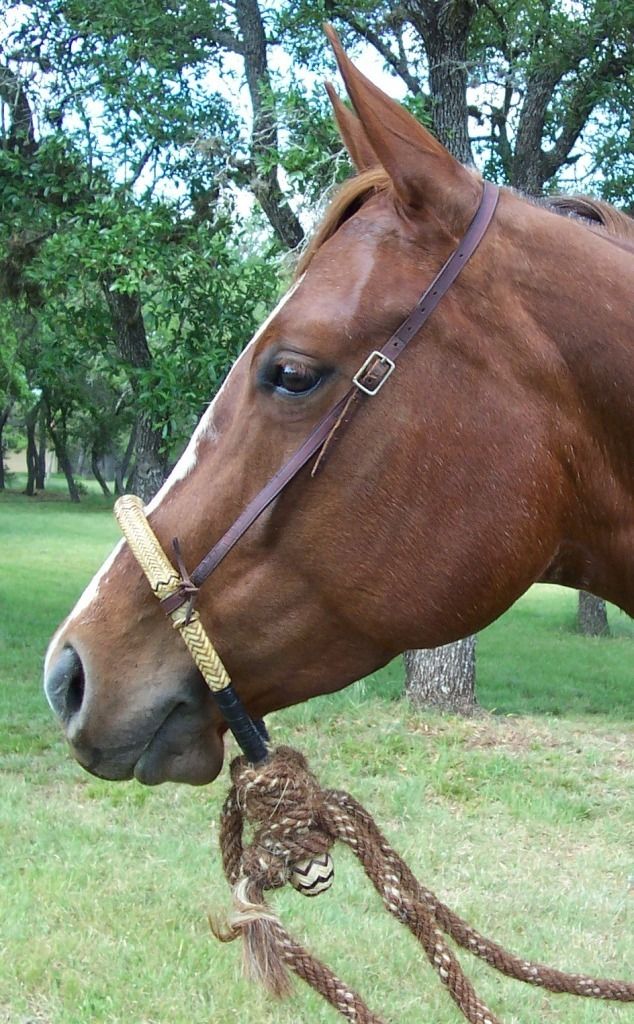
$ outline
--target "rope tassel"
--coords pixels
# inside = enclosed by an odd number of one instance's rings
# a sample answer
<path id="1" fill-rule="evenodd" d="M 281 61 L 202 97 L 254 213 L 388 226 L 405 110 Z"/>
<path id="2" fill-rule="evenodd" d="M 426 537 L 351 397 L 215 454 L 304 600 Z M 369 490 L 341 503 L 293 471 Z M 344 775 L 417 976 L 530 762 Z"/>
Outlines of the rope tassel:
<path id="1" fill-rule="evenodd" d="M 408 927 L 420 943 L 436 973 L 465 1018 L 472 1024 L 500 1024 L 499 1020 L 478 997 L 447 941 L 447 937 L 507 976 L 550 991 L 606 1000 L 634 1001 L 634 983 L 567 973 L 522 959 L 476 931 L 420 884 L 384 837 L 367 811 L 345 791 L 322 789 L 301 754 L 289 747 L 278 747 L 266 764 L 256 767 L 239 757 L 231 765 L 232 787 L 223 809 L 220 836 L 224 870 L 233 892 L 234 910 L 224 928 L 211 924 L 215 934 L 225 942 L 242 935 L 246 972 L 277 996 L 289 992 L 289 969 L 308 983 L 353 1024 L 385 1024 L 357 994 L 291 936 L 265 901 L 265 891 L 277 889 L 292 881 L 296 865 L 326 857 L 337 839 L 351 848 L 391 914 Z M 244 825 L 251 827 L 251 842 L 243 844 Z"/>

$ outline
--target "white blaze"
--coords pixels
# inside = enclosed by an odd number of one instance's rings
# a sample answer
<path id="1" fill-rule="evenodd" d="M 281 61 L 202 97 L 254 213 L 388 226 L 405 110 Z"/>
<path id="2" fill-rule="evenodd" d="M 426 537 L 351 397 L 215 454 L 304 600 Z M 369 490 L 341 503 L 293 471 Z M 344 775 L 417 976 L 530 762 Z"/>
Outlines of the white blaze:
<path id="1" fill-rule="evenodd" d="M 214 428 L 214 406 L 226 386 L 239 362 L 245 357 L 253 345 L 257 343 L 274 318 L 288 301 L 301 283 L 303 278 L 299 278 L 286 293 L 256 332 L 251 340 L 239 356 L 221 387 L 203 415 L 184 452 L 169 477 L 144 511 L 149 514 L 157 508 L 176 483 L 187 477 L 194 468 L 197 462 L 199 445 L 202 439 L 213 434 Z M 65 628 L 84 613 L 97 596 L 101 585 L 125 541 L 121 540 L 88 585 L 68 617 L 57 631 L 48 647 L 45 663 L 45 675 L 59 637 Z"/>

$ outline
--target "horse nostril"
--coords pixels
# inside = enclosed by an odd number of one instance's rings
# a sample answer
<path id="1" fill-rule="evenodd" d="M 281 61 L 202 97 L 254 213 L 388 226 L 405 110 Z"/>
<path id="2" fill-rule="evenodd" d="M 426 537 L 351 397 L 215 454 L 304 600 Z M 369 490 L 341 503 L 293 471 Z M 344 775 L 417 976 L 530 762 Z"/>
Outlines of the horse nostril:
<path id="1" fill-rule="evenodd" d="M 54 712 L 66 723 L 80 710 L 83 701 L 85 686 L 85 677 L 82 662 L 76 650 L 71 646 L 65 646 L 59 656 L 46 675 L 44 686 L 47 698 Z"/>

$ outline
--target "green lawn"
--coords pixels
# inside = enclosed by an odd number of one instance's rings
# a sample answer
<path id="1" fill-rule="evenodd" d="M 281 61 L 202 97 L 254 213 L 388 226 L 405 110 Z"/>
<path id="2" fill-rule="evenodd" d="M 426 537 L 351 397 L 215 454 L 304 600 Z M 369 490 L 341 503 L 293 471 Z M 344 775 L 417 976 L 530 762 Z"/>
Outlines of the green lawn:
<path id="1" fill-rule="evenodd" d="M 632 683 L 633 623 L 611 608 L 612 640 L 586 640 L 574 634 L 575 593 L 537 586 L 479 639 L 479 702 L 494 712 L 468 722 L 411 712 L 401 699 L 402 673 L 399 663 L 339 694 L 270 716 L 274 739 L 300 746 L 325 784 L 348 788 L 364 802 L 422 880 L 477 927 L 522 954 L 570 969 L 625 977 L 634 975 L 634 687 Z M 156 790 L 92 779 L 71 760 L 39 689 L 42 658 L 48 637 L 118 537 L 107 503 L 94 493 L 78 508 L 66 503 L 61 492 L 46 500 L 0 495 L 0 844 L 0 1023 L 5 1024 L 226 1024 L 320 1024 L 341 1019 L 298 983 L 293 998 L 278 1005 L 240 978 L 238 945 L 220 946 L 209 934 L 206 915 L 228 905 L 216 847 L 218 809 L 226 793 L 227 775 L 205 790 L 164 786 Z M 347 851 L 336 851 L 337 880 L 331 891 L 313 902 L 286 891 L 273 900 L 288 925 L 394 1024 L 450 1024 L 460 1019 L 411 940 L 385 913 Z M 617 1024 L 632 1020 L 632 1009 L 548 995 L 501 978 L 464 956 L 463 961 L 483 997 L 507 1024 Z"/>

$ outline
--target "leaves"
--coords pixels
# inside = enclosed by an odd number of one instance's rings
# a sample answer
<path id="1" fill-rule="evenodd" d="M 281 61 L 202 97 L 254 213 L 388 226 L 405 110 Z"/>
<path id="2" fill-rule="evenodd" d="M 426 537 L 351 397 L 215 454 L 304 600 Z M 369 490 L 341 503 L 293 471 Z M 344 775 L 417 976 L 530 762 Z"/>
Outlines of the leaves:
<path id="1" fill-rule="evenodd" d="M 634 3 L 605 0 L 528 0 L 484 0 L 480 3 L 394 5 L 364 1 L 352 7 L 323 0 L 287 0 L 282 4 L 228 3 L 205 0 L 32 0 L 19 4 L 0 0 L 6 27 L 0 51 L 0 399 L 44 388 L 81 444 L 121 445 L 135 414 L 155 425 L 163 450 L 174 455 L 235 356 L 272 304 L 277 288 L 279 248 L 302 237 L 296 211 L 314 209 L 328 189 L 350 173 L 321 84 L 335 69 L 321 29 L 324 20 L 334 20 L 353 53 L 364 60 L 373 53 L 406 95 L 405 101 L 428 125 L 438 122 L 438 78 L 429 75 L 430 53 L 451 67 L 454 26 L 468 25 L 467 51 L 458 60 L 468 79 L 466 102 L 473 153 L 487 175 L 534 190 L 569 184 L 591 186 L 613 201 L 634 205 L 632 118 L 634 83 Z M 148 355 L 143 364 L 126 359 L 109 295 L 125 295 L 143 330 Z M 260 206 L 244 200 L 251 192 Z"/>

